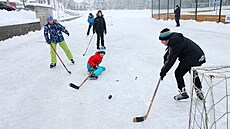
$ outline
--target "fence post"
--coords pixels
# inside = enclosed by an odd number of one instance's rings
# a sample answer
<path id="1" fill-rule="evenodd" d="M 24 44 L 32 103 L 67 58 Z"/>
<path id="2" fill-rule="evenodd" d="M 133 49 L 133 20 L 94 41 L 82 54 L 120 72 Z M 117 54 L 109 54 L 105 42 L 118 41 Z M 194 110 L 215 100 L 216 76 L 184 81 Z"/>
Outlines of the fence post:
<path id="1" fill-rule="evenodd" d="M 159 0 L 158 9 L 158 19 L 160 19 L 160 0 Z"/>
<path id="2" fill-rule="evenodd" d="M 196 0 L 195 9 L 195 20 L 197 20 L 197 12 L 198 4 L 198 0 Z"/>
<path id="3" fill-rule="evenodd" d="M 167 5 L 167 21 L 169 18 L 169 0 L 168 0 Z"/>
<path id="4" fill-rule="evenodd" d="M 220 0 L 220 5 L 219 14 L 219 18 L 218 23 L 221 22 L 221 14 L 222 4 L 222 0 Z"/>

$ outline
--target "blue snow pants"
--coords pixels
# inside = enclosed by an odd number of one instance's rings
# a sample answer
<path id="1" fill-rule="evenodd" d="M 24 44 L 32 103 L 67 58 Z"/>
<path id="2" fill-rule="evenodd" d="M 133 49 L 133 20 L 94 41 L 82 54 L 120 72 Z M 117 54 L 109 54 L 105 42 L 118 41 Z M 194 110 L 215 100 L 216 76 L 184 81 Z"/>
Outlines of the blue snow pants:
<path id="1" fill-rule="evenodd" d="M 96 76 L 99 76 L 102 72 L 106 70 L 107 69 L 103 66 L 98 66 L 98 68 L 92 73 Z M 94 70 L 93 66 L 92 68 L 87 62 L 87 68 L 89 72 Z"/>

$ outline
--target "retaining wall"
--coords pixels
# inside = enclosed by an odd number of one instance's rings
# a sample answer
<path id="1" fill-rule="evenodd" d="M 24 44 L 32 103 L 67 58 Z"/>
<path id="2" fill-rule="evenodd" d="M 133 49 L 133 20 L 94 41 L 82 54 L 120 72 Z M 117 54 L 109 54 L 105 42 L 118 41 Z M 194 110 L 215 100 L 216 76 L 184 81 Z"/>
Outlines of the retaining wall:
<path id="1" fill-rule="evenodd" d="M 38 22 L 27 23 L 23 24 L 12 25 L 4 26 L 0 26 L 0 41 L 5 40 L 9 38 L 12 38 L 14 36 L 18 36 L 26 34 L 31 31 L 33 31 L 40 30 L 41 28 L 39 20 Z"/>

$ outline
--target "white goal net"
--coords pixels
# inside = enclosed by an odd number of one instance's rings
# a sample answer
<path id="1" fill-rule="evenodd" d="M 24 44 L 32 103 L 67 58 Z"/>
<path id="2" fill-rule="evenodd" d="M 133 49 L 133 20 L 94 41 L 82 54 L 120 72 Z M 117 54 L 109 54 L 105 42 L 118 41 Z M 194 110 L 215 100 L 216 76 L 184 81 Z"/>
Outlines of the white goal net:
<path id="1" fill-rule="evenodd" d="M 105 19 L 107 27 L 108 26 L 113 26 L 113 20 L 112 16 L 106 16 Z"/>
<path id="2" fill-rule="evenodd" d="M 230 66 L 215 66 L 213 67 L 196 67 L 192 68 L 191 73 L 192 73 L 191 80 L 191 95 L 189 119 L 189 129 L 230 129 L 230 87 L 228 87 L 228 85 L 230 86 Z M 202 89 L 204 95 L 204 99 L 203 101 L 199 100 L 196 96 L 195 92 L 194 78 L 198 75 L 199 76 L 203 88 Z"/>

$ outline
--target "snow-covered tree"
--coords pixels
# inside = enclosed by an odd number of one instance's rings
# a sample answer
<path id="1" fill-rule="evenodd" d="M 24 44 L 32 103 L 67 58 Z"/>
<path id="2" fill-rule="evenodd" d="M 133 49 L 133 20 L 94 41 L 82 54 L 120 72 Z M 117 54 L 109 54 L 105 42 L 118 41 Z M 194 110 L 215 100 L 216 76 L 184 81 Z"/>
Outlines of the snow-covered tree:
<path id="1" fill-rule="evenodd" d="M 106 8 L 109 9 L 149 9 L 151 6 L 151 0 L 107 0 L 107 4 Z"/>
<path id="2" fill-rule="evenodd" d="M 106 0 L 94 0 L 94 8 L 97 9 L 104 9 L 102 10 L 107 9 L 107 4 Z"/>

